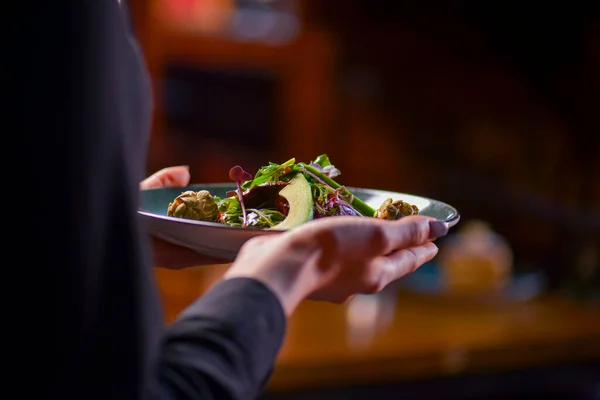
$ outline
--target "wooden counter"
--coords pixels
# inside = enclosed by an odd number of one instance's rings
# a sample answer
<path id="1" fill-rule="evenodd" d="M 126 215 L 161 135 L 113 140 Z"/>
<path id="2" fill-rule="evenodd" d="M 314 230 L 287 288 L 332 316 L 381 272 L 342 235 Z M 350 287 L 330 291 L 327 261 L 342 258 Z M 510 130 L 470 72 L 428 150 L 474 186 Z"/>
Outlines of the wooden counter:
<path id="1" fill-rule="evenodd" d="M 548 296 L 528 303 L 512 304 L 487 304 L 436 300 L 391 289 L 378 297 L 361 297 L 348 305 L 308 302 L 303 303 L 289 322 L 287 337 L 279 356 L 269 389 L 277 391 L 310 386 L 321 386 L 426 379 L 475 372 L 500 372 L 558 363 L 573 363 L 600 360 L 600 309 L 578 304 L 559 296 Z M 209 266 L 180 271 L 157 270 L 158 282 L 164 301 L 167 321 L 171 320 L 219 277 L 227 266 Z"/>

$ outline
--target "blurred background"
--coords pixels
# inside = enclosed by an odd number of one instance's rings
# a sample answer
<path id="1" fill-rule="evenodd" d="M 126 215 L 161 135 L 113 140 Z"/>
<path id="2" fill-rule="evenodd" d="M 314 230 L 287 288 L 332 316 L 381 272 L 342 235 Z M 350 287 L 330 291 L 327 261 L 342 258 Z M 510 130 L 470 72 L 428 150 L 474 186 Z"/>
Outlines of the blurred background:
<path id="1" fill-rule="evenodd" d="M 147 174 L 170 165 L 188 164 L 195 183 L 227 182 L 229 168 L 237 164 L 251 172 L 270 161 L 282 162 L 292 157 L 306 162 L 325 152 L 342 173 L 338 180 L 348 186 L 384 189 L 435 198 L 453 205 L 461 212 L 462 220 L 439 244 L 441 250 L 436 260 L 376 296 L 359 296 L 346 305 L 304 303 L 289 323 L 288 334 L 264 399 L 413 399 L 517 399 L 540 395 L 554 399 L 600 399 L 600 51 L 600 18 L 594 3 L 479 2 L 465 1 L 426 3 L 374 0 L 130 0 L 131 12 L 154 84 L 155 111 Z M 219 278 L 227 266 L 211 266 L 180 271 L 156 271 L 168 322 Z"/>

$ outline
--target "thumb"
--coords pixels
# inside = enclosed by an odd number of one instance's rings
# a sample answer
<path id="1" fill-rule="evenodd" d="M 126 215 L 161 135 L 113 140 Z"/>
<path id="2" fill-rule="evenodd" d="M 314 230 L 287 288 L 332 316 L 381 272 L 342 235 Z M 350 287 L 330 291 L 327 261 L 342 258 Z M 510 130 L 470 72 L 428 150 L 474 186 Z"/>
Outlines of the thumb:
<path id="1" fill-rule="evenodd" d="M 176 187 L 188 185 L 190 180 L 189 166 L 172 166 L 160 170 L 143 180 L 140 184 L 140 189 L 146 189 L 166 187 Z"/>

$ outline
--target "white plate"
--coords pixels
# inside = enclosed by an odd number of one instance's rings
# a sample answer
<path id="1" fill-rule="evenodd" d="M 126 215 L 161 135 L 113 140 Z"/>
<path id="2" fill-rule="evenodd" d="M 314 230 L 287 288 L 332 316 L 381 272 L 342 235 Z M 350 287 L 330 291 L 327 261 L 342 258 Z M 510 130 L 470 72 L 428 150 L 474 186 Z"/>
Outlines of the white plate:
<path id="1" fill-rule="evenodd" d="M 211 194 L 224 198 L 227 191 L 235 189 L 235 185 L 228 183 L 216 183 L 212 184 L 195 184 L 182 188 L 165 188 L 142 190 L 141 195 L 141 205 L 138 212 L 148 226 L 151 234 L 173 243 L 191 248 L 200 253 L 207 255 L 229 260 L 234 260 L 241 246 L 249 239 L 257 235 L 270 234 L 277 234 L 276 231 L 254 228 L 233 227 L 217 223 L 189 220 L 171 217 L 166 215 L 168 205 L 182 192 L 188 190 L 198 191 L 203 189 L 208 190 Z M 351 192 L 375 209 L 379 208 L 383 201 L 390 197 L 396 200 L 402 200 L 415 205 L 420 209 L 419 214 L 446 221 L 452 227 L 459 221 L 460 215 L 455 208 L 445 203 L 432 199 L 409 194 L 381 190 L 347 187 Z"/>

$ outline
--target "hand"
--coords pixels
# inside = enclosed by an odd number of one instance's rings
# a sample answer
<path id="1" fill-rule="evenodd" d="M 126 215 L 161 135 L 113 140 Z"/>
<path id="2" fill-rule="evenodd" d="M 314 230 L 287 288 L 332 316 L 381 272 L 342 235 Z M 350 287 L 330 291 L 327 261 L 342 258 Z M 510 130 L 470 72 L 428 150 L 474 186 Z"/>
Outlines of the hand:
<path id="1" fill-rule="evenodd" d="M 185 166 L 174 166 L 170 167 L 164 168 L 156 172 L 140 182 L 140 190 L 165 187 L 183 187 L 189 184 L 190 176 L 189 167 Z"/>
<path id="2" fill-rule="evenodd" d="M 377 293 L 390 283 L 414 271 L 437 254 L 438 248 L 432 241 L 446 234 L 449 228 L 444 222 L 421 216 L 410 216 L 394 221 L 362 217 L 332 217 L 315 220 L 281 234 L 260 236 L 247 241 L 224 278 L 243 276 L 257 279 L 269 286 L 280 299 L 287 315 L 291 315 L 296 306 L 305 298 L 341 303 L 358 293 Z"/>
<path id="3" fill-rule="evenodd" d="M 151 239 L 154 253 L 154 261 L 156 266 L 171 269 L 181 269 L 193 266 L 227 263 L 228 261 L 208 256 L 202 255 L 191 249 L 173 244 L 153 236 Z M 190 178 L 189 168 L 186 166 L 171 166 L 158 171 L 140 182 L 140 190 L 155 188 L 166 187 L 183 187 L 189 184 Z"/>

